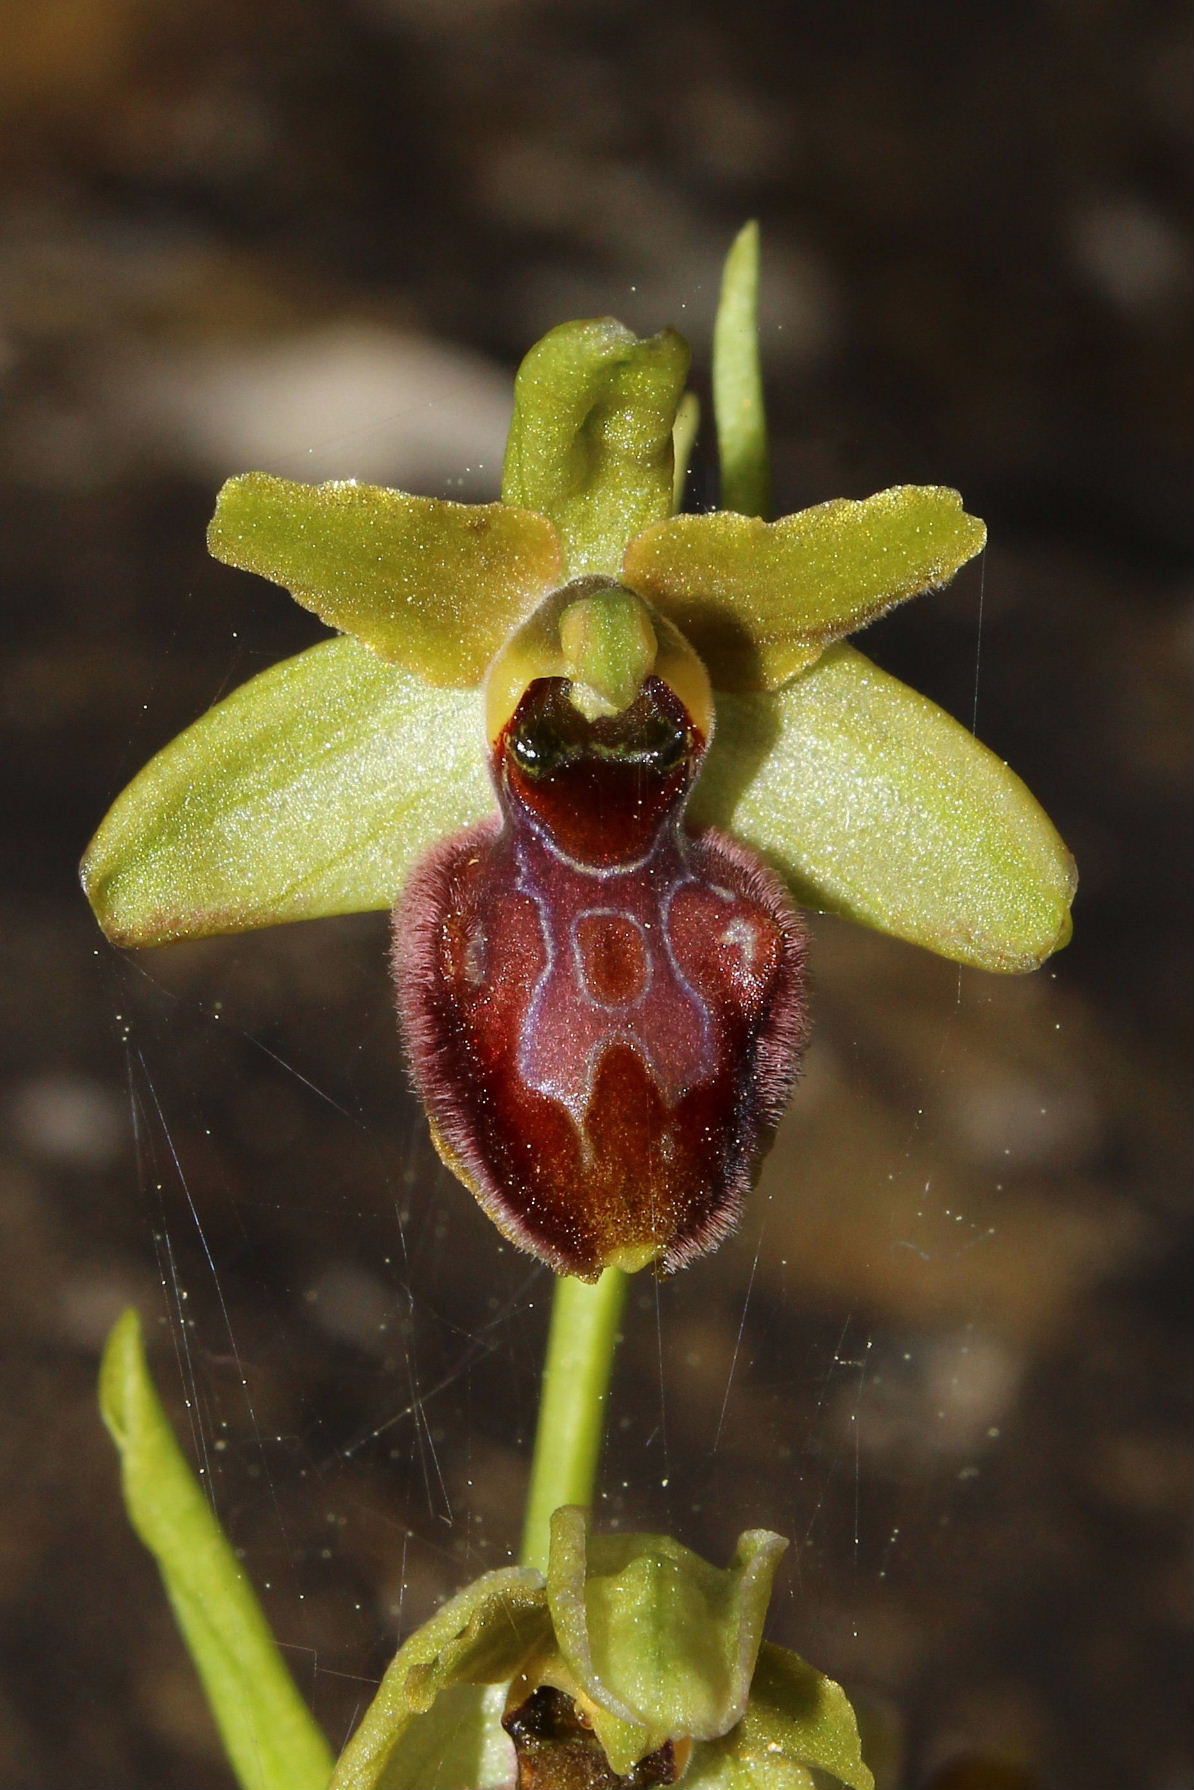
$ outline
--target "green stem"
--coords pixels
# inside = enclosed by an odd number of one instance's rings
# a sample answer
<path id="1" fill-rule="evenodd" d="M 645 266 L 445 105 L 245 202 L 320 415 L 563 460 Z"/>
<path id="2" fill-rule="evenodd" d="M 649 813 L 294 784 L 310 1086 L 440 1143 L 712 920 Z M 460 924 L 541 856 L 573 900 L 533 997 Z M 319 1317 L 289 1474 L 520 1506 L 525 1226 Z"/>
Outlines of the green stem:
<path id="1" fill-rule="evenodd" d="M 556 1282 L 524 1530 L 522 1557 L 525 1564 L 546 1571 L 551 1513 L 564 1504 L 592 1504 L 604 1425 L 604 1415 L 628 1276 L 611 1266 L 594 1285 L 563 1275 Z"/>

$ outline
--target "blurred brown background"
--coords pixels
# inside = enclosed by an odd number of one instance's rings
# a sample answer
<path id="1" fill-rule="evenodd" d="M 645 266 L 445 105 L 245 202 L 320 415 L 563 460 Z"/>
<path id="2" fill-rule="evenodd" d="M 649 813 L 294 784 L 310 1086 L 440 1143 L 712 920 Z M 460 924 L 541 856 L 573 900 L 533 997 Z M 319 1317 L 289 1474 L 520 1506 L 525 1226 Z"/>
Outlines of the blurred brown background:
<path id="1" fill-rule="evenodd" d="M 720 1560 L 740 1527 L 768 1523 L 793 1537 L 772 1633 L 902 1713 L 911 1786 L 963 1749 L 1028 1761 L 1055 1790 L 1189 1786 L 1186 1525 L 1189 1400 L 1186 1170 L 1188 517 L 1185 13 L 1163 0 L 732 6 L 713 0 L 189 0 L 7 0 L 0 10 L 0 376 L 8 752 L 0 1112 L 4 1503 L 0 1543 L 0 1785 L 18 1790 L 189 1790 L 228 1783 L 150 1564 L 126 1529 L 91 1390 L 102 1333 L 130 1299 L 146 1313 L 158 1375 L 328 1732 L 341 1739 L 404 1626 L 515 1544 L 549 1283 L 501 1242 L 435 1163 L 405 1084 L 389 1013 L 380 916 L 122 958 L 102 946 L 75 885 L 75 861 L 109 800 L 147 755 L 228 688 L 320 631 L 276 590 L 206 561 L 202 533 L 219 479 L 251 465 L 305 478 L 355 474 L 446 496 L 494 493 L 512 368 L 537 333 L 568 316 L 613 312 L 639 328 L 684 327 L 703 370 L 720 256 L 746 215 L 765 225 L 768 363 L 781 509 L 915 480 L 955 483 L 992 530 L 984 567 L 871 631 L 868 651 L 968 719 L 1042 796 L 1083 870 L 1074 944 L 1036 978 L 1000 982 L 828 921 L 816 929 L 818 1043 L 741 1237 L 632 1309 L 605 1472 L 607 1520 L 664 1527 Z"/>

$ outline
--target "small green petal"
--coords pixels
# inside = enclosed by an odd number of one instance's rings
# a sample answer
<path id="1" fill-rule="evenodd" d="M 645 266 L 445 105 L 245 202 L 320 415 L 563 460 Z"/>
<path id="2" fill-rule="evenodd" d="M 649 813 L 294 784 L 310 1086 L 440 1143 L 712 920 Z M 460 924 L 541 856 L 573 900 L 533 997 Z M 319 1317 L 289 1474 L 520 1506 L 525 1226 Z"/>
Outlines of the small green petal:
<path id="1" fill-rule="evenodd" d="M 627 549 L 622 580 L 658 607 L 685 632 L 713 670 L 718 687 L 733 690 L 774 689 L 814 662 L 833 640 L 861 628 L 898 603 L 947 582 L 986 542 L 985 524 L 963 512 L 959 494 L 946 488 L 905 486 L 881 492 L 863 501 L 833 500 L 771 523 L 726 511 L 673 518 L 646 531 Z"/>
<path id="2" fill-rule="evenodd" d="M 727 1732 L 744 1714 L 777 1562 L 788 1544 L 768 1531 L 744 1532 L 728 1570 L 717 1569 L 668 1536 L 591 1534 L 582 1510 L 566 1506 L 553 1515 L 547 1592 L 557 1644 L 613 1769 L 621 1774 L 672 1737 L 710 1738 Z"/>
<path id="3" fill-rule="evenodd" d="M 392 905 L 413 865 L 440 837 L 482 818 L 494 805 L 484 757 L 482 692 L 435 689 L 383 662 L 357 641 L 341 636 L 282 662 L 236 690 L 154 757 L 116 801 L 88 849 L 82 868 L 83 885 L 106 935 L 119 945 L 142 946 Z"/>
<path id="4" fill-rule="evenodd" d="M 137 1313 L 129 1309 L 113 1327 L 103 1355 L 100 1383 L 101 1412 L 121 1456 L 124 1498 L 132 1526 L 158 1563 L 177 1622 L 198 1672 L 232 1766 L 244 1790 L 325 1790 L 332 1767 L 331 1753 L 298 1692 L 244 1572 L 220 1528 L 209 1501 L 176 1442 L 149 1375 Z"/>
<path id="5" fill-rule="evenodd" d="M 714 332 L 712 380 L 721 472 L 721 507 L 753 517 L 766 517 L 770 511 L 771 489 L 770 463 L 758 336 L 758 304 L 760 265 L 759 227 L 752 221 L 742 228 L 727 256 Z"/>
<path id="6" fill-rule="evenodd" d="M 327 1790 L 414 1790 L 420 1779 L 401 1775 L 411 1761 L 442 1760 L 447 1738 L 437 1700 L 458 1685 L 503 1685 L 534 1660 L 551 1641 L 542 1574 L 526 1567 L 510 1567 L 487 1573 L 449 1601 L 399 1649 L 363 1719 L 341 1757 Z M 473 1724 L 473 1733 L 448 1763 L 459 1769 L 461 1750 L 471 1749 L 481 1764 L 503 1755 L 493 1728 L 493 1704 L 484 1700 L 458 1699 L 448 1709 Z M 448 1790 L 485 1790 L 483 1785 L 432 1776 L 425 1781 Z M 434 1710 L 431 1722 L 425 1727 L 420 1720 Z"/>
<path id="7" fill-rule="evenodd" d="M 693 800 L 693 818 L 725 828 L 769 858 L 790 882 L 797 899 L 809 907 L 840 914 L 979 968 L 1012 973 L 1032 970 L 1070 937 L 1069 907 L 1076 883 L 1073 861 L 1042 808 L 1012 771 L 951 717 L 846 645 L 838 645 L 808 672 L 772 696 L 718 696 L 716 737 Z"/>
<path id="8" fill-rule="evenodd" d="M 812 1790 L 825 1782 L 822 1772 L 850 1790 L 873 1790 L 874 1778 L 862 1759 L 855 1716 L 842 1688 L 792 1653 L 765 1643 L 760 1652 L 747 1711 L 739 1725 L 724 1737 L 696 1750 L 685 1784 L 693 1790 Z"/>
<path id="9" fill-rule="evenodd" d="M 690 361 L 688 346 L 673 329 L 640 340 L 613 318 L 566 323 L 549 332 L 526 356 L 516 378 L 514 411 L 503 474 L 503 501 L 551 518 L 563 539 L 568 578 L 595 572 L 616 577 L 627 543 L 644 528 L 672 514 L 674 473 L 673 431 Z"/>
<path id="10" fill-rule="evenodd" d="M 330 625 L 358 637 L 388 661 L 439 685 L 471 685 L 478 682 L 504 638 L 563 577 L 559 538 L 547 518 L 499 504 L 468 505 L 415 496 L 375 486 L 341 482 L 310 486 L 256 472 L 230 479 L 222 488 L 208 533 L 208 548 L 217 559 L 275 581 Z"/>

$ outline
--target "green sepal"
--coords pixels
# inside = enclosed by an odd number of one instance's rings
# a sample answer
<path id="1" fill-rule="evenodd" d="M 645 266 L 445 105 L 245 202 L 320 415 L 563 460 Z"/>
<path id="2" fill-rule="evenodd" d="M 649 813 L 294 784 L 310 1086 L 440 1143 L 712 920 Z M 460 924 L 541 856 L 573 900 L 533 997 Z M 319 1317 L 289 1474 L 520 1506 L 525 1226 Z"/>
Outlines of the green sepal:
<path id="1" fill-rule="evenodd" d="M 567 578 L 596 572 L 616 577 L 627 543 L 643 529 L 672 515 L 674 468 L 673 430 L 690 360 L 688 344 L 671 328 L 649 338 L 637 338 L 617 321 L 607 318 L 561 324 L 538 342 L 523 360 L 515 382 L 515 406 L 506 451 L 502 492 L 504 502 L 551 518 L 563 542 Z"/>
<path id="2" fill-rule="evenodd" d="M 717 1569 L 669 1536 L 591 1534 L 586 1513 L 573 1505 L 553 1513 L 547 1584 L 555 1638 L 568 1674 L 556 1681 L 579 1696 L 615 1772 L 626 1774 L 640 1758 L 674 1738 L 709 1739 L 727 1732 L 745 1713 L 776 1566 L 788 1543 L 766 1530 L 744 1532 L 728 1569 Z"/>
<path id="3" fill-rule="evenodd" d="M 848 646 L 838 644 L 805 674 L 772 696 L 718 696 L 716 735 L 690 809 L 693 820 L 723 827 L 774 863 L 805 906 L 843 915 L 966 964 L 1009 974 L 1030 971 L 1068 941 L 1076 874 L 1072 859 L 1043 810 L 1018 777 L 953 718 Z"/>
<path id="4" fill-rule="evenodd" d="M 764 519 L 770 512 L 771 472 L 758 335 L 760 244 L 758 223 L 753 221 L 745 225 L 733 242 L 725 263 L 713 339 L 712 383 L 721 475 L 721 508 Z"/>
<path id="5" fill-rule="evenodd" d="M 307 485 L 261 473 L 247 473 L 224 483 L 208 533 L 208 548 L 217 559 L 275 581 L 328 624 L 362 640 L 382 658 L 437 685 L 475 685 L 507 635 L 564 578 L 560 542 L 548 518 L 502 504 L 466 505 L 353 482 Z"/>
<path id="6" fill-rule="evenodd" d="M 482 693 L 435 688 L 383 662 L 356 640 L 340 636 L 282 662 L 237 689 L 157 754 L 117 799 L 89 847 L 81 868 L 84 886 L 106 936 L 122 946 L 142 946 L 392 905 L 413 865 L 438 839 L 483 817 L 494 805 L 485 762 Z"/>
<path id="7" fill-rule="evenodd" d="M 746 1714 L 732 1731 L 695 1751 L 685 1782 L 686 1790 L 816 1790 L 825 1783 L 825 1774 L 850 1790 L 873 1790 L 874 1779 L 862 1757 L 854 1712 L 842 1688 L 789 1651 L 767 1643 L 761 1647 Z"/>
<path id="8" fill-rule="evenodd" d="M 124 1499 L 133 1528 L 157 1561 L 176 1620 L 197 1670 L 231 1764 L 243 1790 L 325 1790 L 333 1764 L 328 1746 L 301 1698 L 247 1578 L 219 1525 L 208 1498 L 175 1440 L 147 1369 L 138 1314 L 128 1309 L 111 1331 L 101 1365 L 100 1398 L 102 1417 L 120 1453 Z"/>
<path id="9" fill-rule="evenodd" d="M 621 579 L 675 622 L 714 671 L 717 687 L 732 690 L 777 689 L 797 672 L 811 665 L 832 641 L 861 628 L 898 603 L 947 582 L 986 543 L 985 525 L 962 510 L 959 494 L 946 488 L 901 486 L 862 500 L 833 500 L 770 523 L 728 511 L 674 517 L 644 532 L 626 551 Z"/>
<path id="10" fill-rule="evenodd" d="M 327 1790 L 415 1790 L 418 1778 L 403 1775 L 408 1766 L 435 1760 L 437 1774 L 447 1752 L 458 1751 L 454 1769 L 467 1762 L 470 1748 L 483 1760 L 502 1756 L 493 1727 L 494 1707 L 481 1699 L 455 1698 L 457 1716 L 469 1719 L 474 1732 L 458 1747 L 440 1712 L 425 1726 L 417 1726 L 443 1695 L 462 1685 L 502 1685 L 523 1671 L 550 1643 L 550 1626 L 543 1576 L 532 1568 L 510 1567 L 487 1573 L 450 1600 L 399 1649 L 362 1721 L 340 1759 Z M 429 1782 L 454 1790 L 436 1774 Z M 470 1780 L 455 1790 L 478 1790 Z"/>

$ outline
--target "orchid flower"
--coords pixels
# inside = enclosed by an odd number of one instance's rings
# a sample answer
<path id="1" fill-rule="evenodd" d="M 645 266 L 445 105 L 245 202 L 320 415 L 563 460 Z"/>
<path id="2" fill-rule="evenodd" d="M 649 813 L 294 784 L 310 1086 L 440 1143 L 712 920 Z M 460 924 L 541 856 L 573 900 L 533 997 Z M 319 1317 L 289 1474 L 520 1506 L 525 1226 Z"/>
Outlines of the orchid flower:
<path id="1" fill-rule="evenodd" d="M 468 505 L 350 482 L 310 486 L 255 472 L 228 481 L 208 533 L 216 557 L 274 580 L 338 632 L 238 688 L 157 755 L 116 802 L 84 858 L 83 883 L 109 938 L 134 947 L 366 909 L 394 908 L 398 1001 L 409 1058 L 441 1154 L 507 1235 L 560 1271 L 594 1281 L 607 1265 L 669 1271 L 717 1242 L 732 1226 L 792 1086 L 807 1031 L 802 908 L 841 914 L 969 964 L 1007 973 L 1032 969 L 1068 938 L 1074 866 L 1047 817 L 1017 777 L 963 727 L 846 644 L 845 637 L 905 599 L 942 585 L 985 544 L 985 530 L 949 488 L 900 486 L 861 501 L 835 500 L 769 522 L 734 509 L 677 515 L 677 436 L 691 432 L 688 347 L 672 329 L 644 340 L 607 318 L 556 327 L 530 351 L 518 373 L 500 503 Z M 754 404 L 752 365 L 726 348 L 714 372 L 731 496 L 759 501 L 759 467 L 733 461 Z"/>

